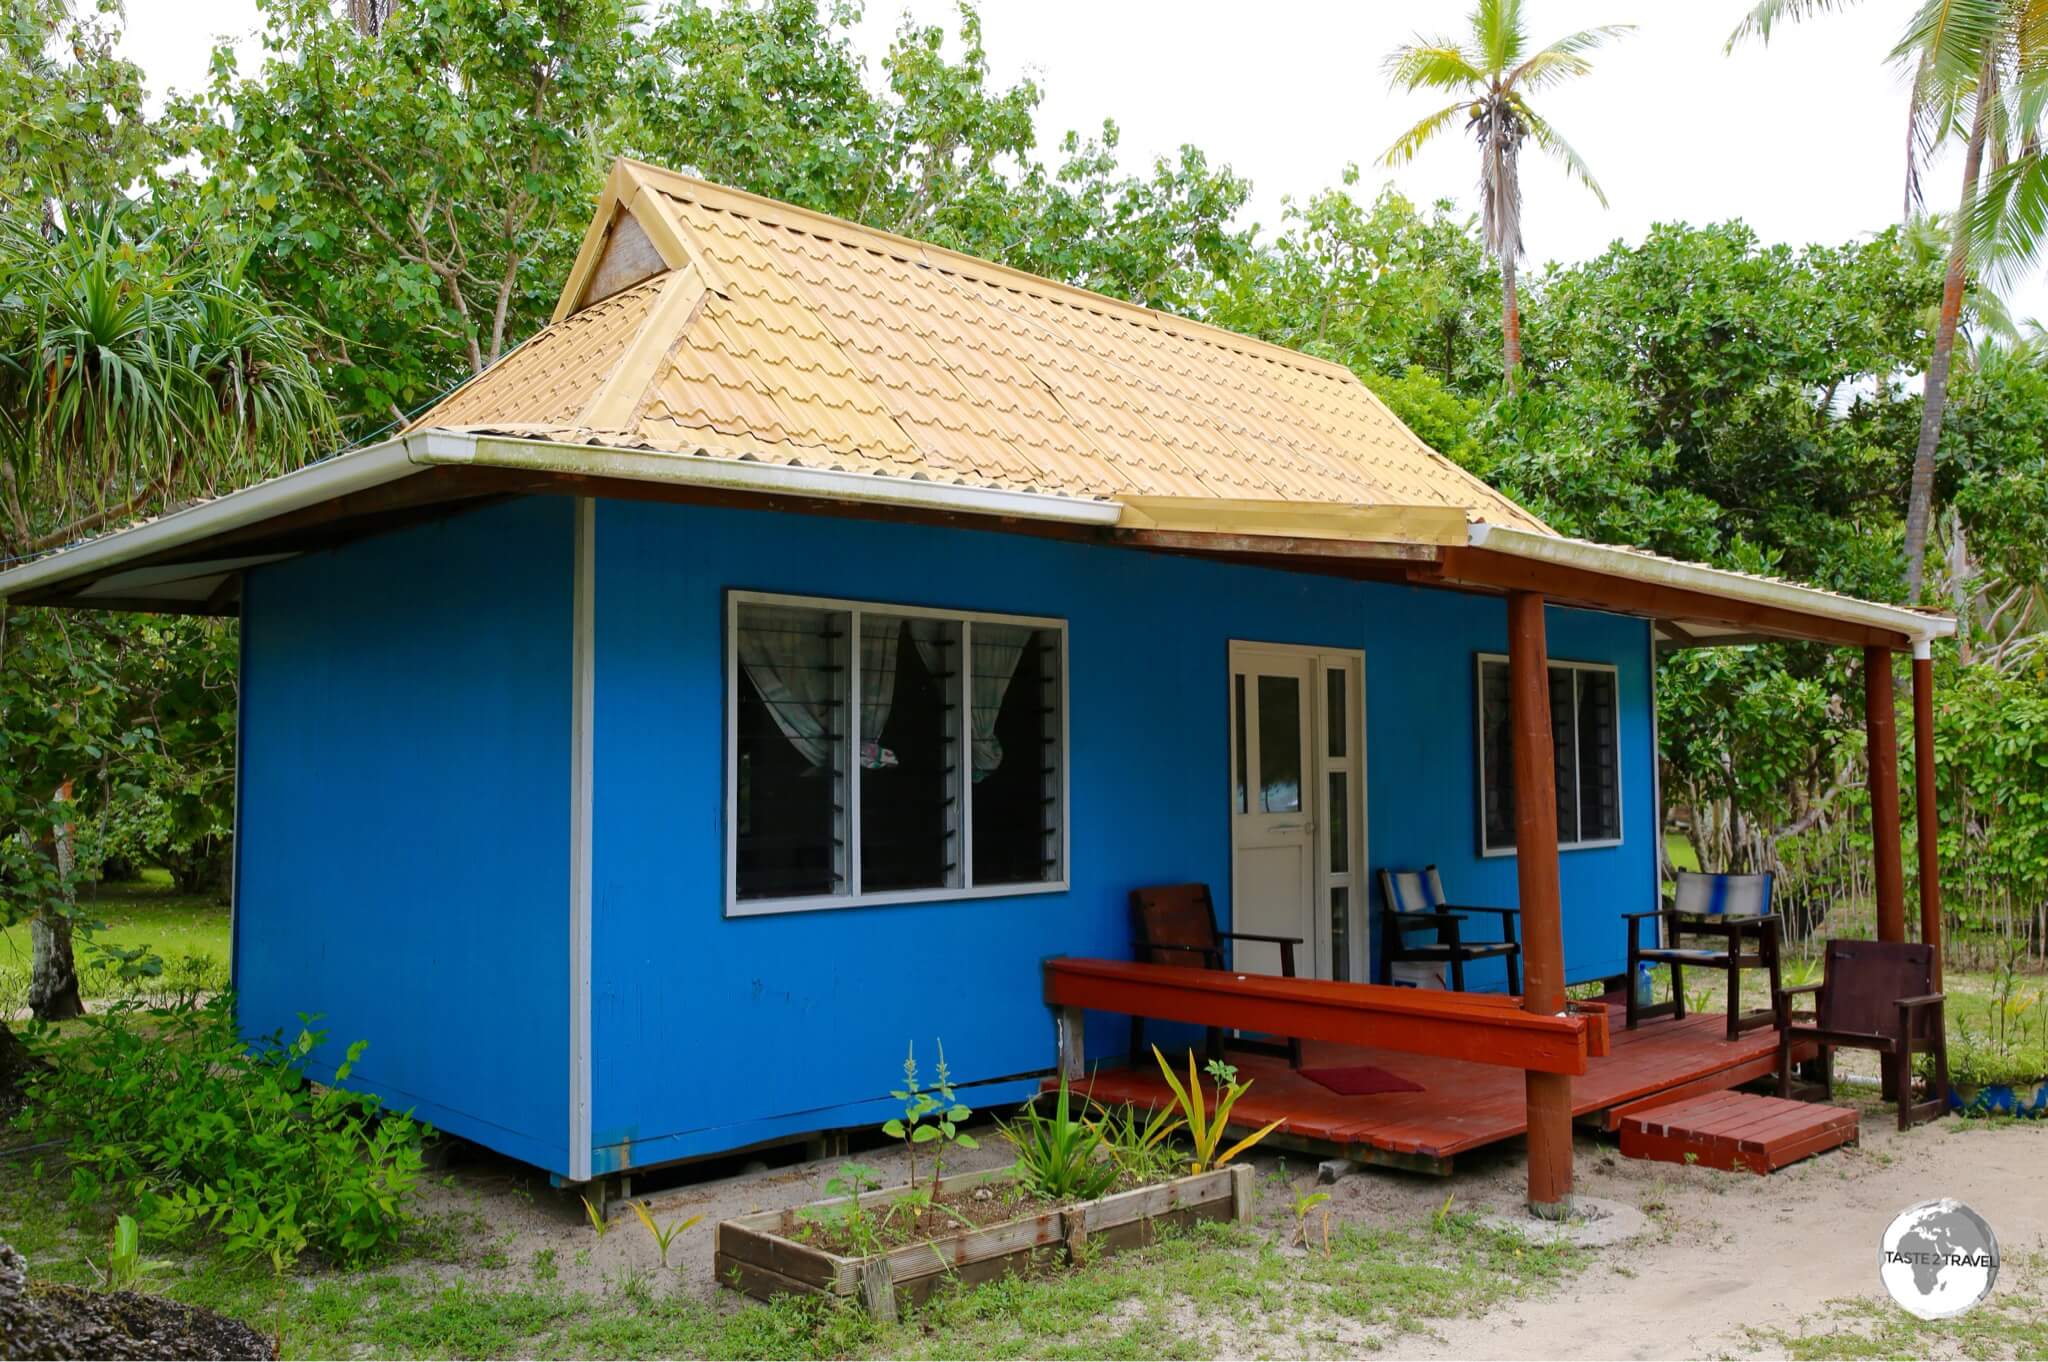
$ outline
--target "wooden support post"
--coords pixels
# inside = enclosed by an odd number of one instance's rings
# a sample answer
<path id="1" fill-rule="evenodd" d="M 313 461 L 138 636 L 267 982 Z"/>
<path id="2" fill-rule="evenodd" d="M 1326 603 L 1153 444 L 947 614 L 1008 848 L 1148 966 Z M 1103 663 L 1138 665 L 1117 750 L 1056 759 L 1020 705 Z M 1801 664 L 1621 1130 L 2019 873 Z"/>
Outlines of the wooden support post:
<path id="1" fill-rule="evenodd" d="M 1884 942 L 1905 941 L 1903 874 L 1897 740 L 1891 650 L 1880 644 L 1865 648 L 1866 729 L 1874 859 L 1877 936 Z"/>
<path id="2" fill-rule="evenodd" d="M 1085 1013 L 1081 1008 L 1060 1006 L 1055 1009 L 1058 1073 L 1071 1083 L 1085 1078 L 1084 1041 Z M 1129 1061 L 1134 1069 L 1138 1066 L 1138 1057 L 1132 1056 Z"/>
<path id="3" fill-rule="evenodd" d="M 1916 640 L 1913 646 L 1912 685 L 1914 712 L 1916 818 L 1921 940 L 1934 948 L 1934 988 L 1942 988 L 1943 945 L 1938 863 L 1938 831 L 1939 827 L 1934 744 L 1933 673 L 1929 640 Z"/>
<path id="4" fill-rule="evenodd" d="M 1524 984 L 1524 1010 L 1553 1016 L 1566 1011 L 1553 738 L 1543 596 L 1516 590 L 1508 595 L 1512 750 Z M 1530 1071 L 1525 1074 L 1528 1160 L 1528 1205 L 1533 1215 L 1559 1220 L 1570 1214 L 1573 1177 L 1570 1076 Z"/>

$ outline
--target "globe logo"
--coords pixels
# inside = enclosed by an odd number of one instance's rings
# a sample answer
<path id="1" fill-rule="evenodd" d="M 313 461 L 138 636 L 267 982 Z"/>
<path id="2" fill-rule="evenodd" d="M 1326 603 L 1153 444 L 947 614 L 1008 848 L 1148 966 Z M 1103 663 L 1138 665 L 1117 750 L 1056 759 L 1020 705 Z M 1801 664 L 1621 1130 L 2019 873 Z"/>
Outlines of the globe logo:
<path id="1" fill-rule="evenodd" d="M 1907 1311 L 1924 1320 L 1947 1318 L 1965 1311 L 1988 1295 L 1996 1280 L 2000 1258 L 1996 1238 L 1987 1222 L 1968 1206 L 1954 1199 L 1944 1198 L 1918 1203 L 1895 1217 L 1882 1236 L 1879 1258 L 1880 1279 L 1894 1300 Z"/>

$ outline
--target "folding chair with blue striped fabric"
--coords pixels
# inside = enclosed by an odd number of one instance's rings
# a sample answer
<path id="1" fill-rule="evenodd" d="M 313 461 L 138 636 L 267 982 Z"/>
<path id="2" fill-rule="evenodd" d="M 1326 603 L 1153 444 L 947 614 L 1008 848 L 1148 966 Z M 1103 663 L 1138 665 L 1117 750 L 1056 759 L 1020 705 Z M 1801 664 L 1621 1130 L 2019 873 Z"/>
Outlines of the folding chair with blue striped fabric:
<path id="1" fill-rule="evenodd" d="M 1395 962 L 1431 962 L 1449 965 L 1452 990 L 1465 991 L 1464 966 L 1471 961 L 1500 957 L 1505 963 L 1509 994 L 1520 994 L 1519 948 L 1515 931 L 1518 909 L 1447 904 L 1437 867 L 1432 864 L 1421 871 L 1380 869 L 1379 876 L 1386 925 L 1382 953 L 1391 966 Z M 1472 914 L 1494 914 L 1501 919 L 1501 939 L 1469 941 L 1462 937 L 1461 925 Z"/>
<path id="2" fill-rule="evenodd" d="M 1773 875 L 1678 872 L 1673 902 L 1655 909 L 1622 914 L 1628 933 L 1627 1027 L 1632 1030 L 1642 1021 L 1667 1015 L 1680 1020 L 1687 1014 L 1683 975 L 1686 966 L 1724 970 L 1728 987 L 1727 1037 L 1733 1040 L 1744 1030 L 1774 1023 L 1771 1008 L 1741 1012 L 1740 975 L 1744 968 L 1766 968 L 1773 999 L 1781 983 L 1779 922 L 1771 907 Z M 1671 974 L 1672 997 L 1661 1004 L 1641 1003 L 1634 983 L 1643 964 L 1667 964 Z M 1661 939 L 1643 946 L 1640 926 L 1652 918 L 1662 925 Z M 1687 938 L 1713 940 L 1717 946 L 1687 945 Z"/>

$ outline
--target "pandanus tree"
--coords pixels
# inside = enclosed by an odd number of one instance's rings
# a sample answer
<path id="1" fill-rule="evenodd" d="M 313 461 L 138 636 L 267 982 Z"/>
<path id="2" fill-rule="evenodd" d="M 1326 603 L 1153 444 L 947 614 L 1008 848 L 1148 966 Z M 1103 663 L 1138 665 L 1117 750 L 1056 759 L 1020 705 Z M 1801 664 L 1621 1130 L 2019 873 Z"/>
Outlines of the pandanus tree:
<path id="1" fill-rule="evenodd" d="M 1890 58 L 1910 72 L 1904 186 L 1905 217 L 1909 220 L 1921 211 L 1921 167 L 1941 147 L 1960 142 L 1964 155 L 1958 208 L 1951 225 L 1944 289 L 1924 376 L 1922 416 L 1909 481 L 1904 546 L 1908 599 L 1917 605 L 1924 591 L 1937 462 L 1959 332 L 1962 327 L 1973 257 L 1981 271 L 2033 260 L 2048 211 L 2048 167 L 2041 166 L 2040 127 L 2044 110 L 2043 65 L 2048 48 L 2048 5 L 2040 0 L 1919 0 Z M 1751 36 L 1767 42 L 1775 25 L 1849 7 L 1855 0 L 1761 0 L 1727 40 L 1730 49 Z"/>
<path id="2" fill-rule="evenodd" d="M 40 224 L 17 214 L 0 223 L 0 556 L 11 562 L 303 461 L 332 438 L 332 413 L 308 358 L 315 332 L 298 314 L 265 298 L 243 272 L 243 257 L 207 244 L 203 234 L 161 230 L 156 212 L 118 197 L 96 208 L 62 204 Z M 75 866 L 70 831 L 86 779 L 142 731 L 121 712 L 107 670 L 125 642 L 0 605 L 0 926 L 28 919 L 35 947 L 29 1001 L 39 1017 L 73 1015 L 80 1006 L 68 930 Z"/>
<path id="3" fill-rule="evenodd" d="M 1454 101 L 1425 116 L 1399 137 L 1381 158 L 1390 167 L 1410 162 L 1426 144 L 1455 127 L 1461 118 L 1480 152 L 1479 192 L 1483 243 L 1502 268 L 1503 379 L 1513 387 L 1521 360 L 1516 264 L 1523 251 L 1520 153 L 1528 142 L 1558 161 L 1606 207 L 1606 196 L 1584 160 L 1529 100 L 1592 71 L 1589 53 L 1633 27 L 1625 24 L 1605 25 L 1579 31 L 1535 49 L 1525 33 L 1519 0 L 1481 0 L 1468 18 L 1469 32 L 1462 38 L 1419 39 L 1393 51 L 1385 68 L 1392 88 L 1408 92 L 1425 89 L 1453 93 Z"/>

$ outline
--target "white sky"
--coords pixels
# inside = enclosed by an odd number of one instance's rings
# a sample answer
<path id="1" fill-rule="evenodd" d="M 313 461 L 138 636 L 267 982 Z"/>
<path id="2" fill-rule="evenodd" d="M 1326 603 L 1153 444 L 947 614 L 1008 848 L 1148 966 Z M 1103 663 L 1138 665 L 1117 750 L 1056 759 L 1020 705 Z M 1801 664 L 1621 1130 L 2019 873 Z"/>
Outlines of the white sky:
<path id="1" fill-rule="evenodd" d="M 1598 55 L 1594 75 L 1544 98 L 1546 114 L 1591 165 L 1612 203 L 1609 211 L 1545 160 L 1524 159 L 1525 232 L 1531 263 L 1587 258 L 1616 238 L 1638 240 L 1653 221 L 1745 219 L 1767 240 L 1837 243 L 1898 220 L 1903 176 L 1904 83 L 1884 57 L 1911 7 L 1909 0 L 1876 0 L 1776 32 L 1768 48 L 1751 43 L 1724 58 L 1721 43 L 1753 0 L 1526 0 L 1525 18 L 1537 43 L 1598 22 L 1636 22 L 1638 29 Z M 987 48 L 999 83 L 1031 74 L 1045 93 L 1037 125 L 1049 148 L 1068 127 L 1091 133 L 1106 115 L 1119 121 L 1128 167 L 1192 142 L 1254 183 L 1247 219 L 1275 226 L 1284 194 L 1302 197 L 1336 181 L 1347 161 L 1361 164 L 1363 197 L 1389 176 L 1418 203 L 1446 195 L 1472 207 L 1476 154 L 1456 133 L 1398 172 L 1374 166 L 1387 144 L 1433 106 L 1428 96 L 1389 94 L 1380 67 L 1386 52 L 1416 34 L 1460 33 L 1470 0 L 1255 0 L 981 0 Z M 154 92 L 202 84 L 213 37 L 250 35 L 256 27 L 254 0 L 129 0 L 127 51 L 148 70 Z M 953 0 L 870 0 L 861 39 L 875 65 L 905 9 L 924 22 L 952 24 Z M 1961 157 L 1949 156 L 1925 181 L 1930 207 L 1953 208 Z M 2014 291 L 2016 316 L 2048 316 L 2048 286 L 2037 277 Z"/>

